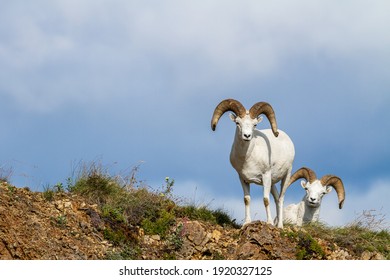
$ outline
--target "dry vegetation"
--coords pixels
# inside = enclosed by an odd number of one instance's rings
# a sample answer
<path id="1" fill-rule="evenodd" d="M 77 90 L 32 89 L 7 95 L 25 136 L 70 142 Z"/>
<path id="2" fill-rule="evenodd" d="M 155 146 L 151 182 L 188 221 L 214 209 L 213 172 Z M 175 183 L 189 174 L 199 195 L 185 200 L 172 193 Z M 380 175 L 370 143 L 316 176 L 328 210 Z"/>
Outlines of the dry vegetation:
<path id="1" fill-rule="evenodd" d="M 140 182 L 136 178 L 138 166 L 132 169 L 128 176 L 110 175 L 107 168 L 98 162 L 88 164 L 80 164 L 72 177 L 54 186 L 46 186 L 41 195 L 43 201 L 49 205 L 57 205 L 58 201 L 75 199 L 85 201 L 86 205 L 92 205 L 84 211 L 90 216 L 92 227 L 88 232 L 101 235 L 112 247 L 103 254 L 105 259 L 143 259 L 147 258 L 174 259 L 185 257 L 189 239 L 188 235 L 195 235 L 189 231 L 191 227 L 203 231 L 209 247 L 196 258 L 224 259 L 241 257 L 246 258 L 255 257 L 238 248 L 240 240 L 247 238 L 247 243 L 241 243 L 249 248 L 254 245 L 261 245 L 263 256 L 277 259 L 287 255 L 283 253 L 278 254 L 271 252 L 286 249 L 296 259 L 390 259 L 390 236 L 384 215 L 379 211 L 372 210 L 364 211 L 352 224 L 336 228 L 317 223 L 298 228 L 287 225 L 283 231 L 260 224 L 240 230 L 240 226 L 223 211 L 183 204 L 173 196 L 174 181 L 167 177 L 160 189 L 154 190 Z M 66 233 L 70 216 L 60 214 L 50 218 L 50 223 L 56 225 L 56 231 L 61 230 Z M 259 234 L 265 230 L 281 239 L 271 244 L 258 244 L 263 237 Z M 21 195 L 14 195 L 16 188 L 6 183 L 6 198 L 21 200 Z M 290 244 L 290 248 L 277 248 L 277 243 Z M 67 230 L 71 232 L 68 242 L 78 229 Z M 147 250 L 151 251 L 152 244 L 155 248 L 152 256 Z M 2 182 L 8 181 L 8 177 L 2 177 Z M 268 252 L 264 254 L 264 248 L 268 248 Z M 0 238 L 7 235 L 1 232 Z M 10 201 L 8 205 L 17 205 Z M 240 253 L 233 254 L 233 249 Z M 80 206 L 85 202 L 77 202 Z M 207 228 L 212 231 L 207 234 Z M 4 237 L 3 244 L 7 245 Z M 262 229 L 257 231 L 257 226 Z M 216 244 L 211 244 L 211 240 Z"/>
<path id="2" fill-rule="evenodd" d="M 175 182 L 167 177 L 160 189 L 154 190 L 138 181 L 136 177 L 139 166 L 134 167 L 128 176 L 111 176 L 106 167 L 97 162 L 89 164 L 82 164 L 74 177 L 67 180 L 66 189 L 70 192 L 80 195 L 86 199 L 88 203 L 97 204 L 101 212 L 102 217 L 107 225 L 104 230 L 104 237 L 121 249 L 114 254 L 108 254 L 107 258 L 121 259 L 125 258 L 139 258 L 141 253 L 137 236 L 141 228 L 143 234 L 152 236 L 156 235 L 165 240 L 171 241 L 177 247 L 180 242 L 177 236 L 180 235 L 180 228 L 172 233 L 171 230 L 179 218 L 204 221 L 209 223 L 238 228 L 239 227 L 227 214 L 220 210 L 210 210 L 204 207 L 199 208 L 192 205 L 179 205 L 178 201 L 173 197 L 172 190 Z M 59 189 L 55 185 L 54 189 Z"/>

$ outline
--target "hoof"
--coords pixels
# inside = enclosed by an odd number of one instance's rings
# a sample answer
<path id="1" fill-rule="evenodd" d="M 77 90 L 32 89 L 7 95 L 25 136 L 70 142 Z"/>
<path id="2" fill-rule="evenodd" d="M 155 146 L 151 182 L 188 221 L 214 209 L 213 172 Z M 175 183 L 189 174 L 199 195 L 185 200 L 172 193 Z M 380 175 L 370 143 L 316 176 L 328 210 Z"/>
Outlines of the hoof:
<path id="1" fill-rule="evenodd" d="M 251 220 L 247 221 L 245 221 L 242 226 L 241 228 L 242 228 L 251 223 Z"/>

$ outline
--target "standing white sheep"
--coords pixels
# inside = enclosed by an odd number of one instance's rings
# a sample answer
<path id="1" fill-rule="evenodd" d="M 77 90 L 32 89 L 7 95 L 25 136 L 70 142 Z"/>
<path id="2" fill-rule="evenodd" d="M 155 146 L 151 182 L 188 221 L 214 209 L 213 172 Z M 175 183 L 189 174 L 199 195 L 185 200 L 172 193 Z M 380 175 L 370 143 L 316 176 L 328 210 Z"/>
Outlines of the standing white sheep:
<path id="1" fill-rule="evenodd" d="M 323 196 L 331 192 L 332 187 L 336 190 L 339 203 L 339 209 L 342 208 L 345 198 L 345 191 L 343 183 L 339 177 L 332 175 L 324 175 L 321 179 L 317 179 L 315 172 L 307 167 L 302 167 L 291 176 L 289 186 L 302 177 L 307 181 L 301 180 L 301 186 L 305 189 L 306 193 L 301 202 L 297 204 L 292 204 L 283 209 L 283 216 L 284 222 L 300 226 L 305 223 L 316 222 L 319 220 L 320 208 Z"/>
<path id="2" fill-rule="evenodd" d="M 215 108 L 211 123 L 212 130 L 215 130 L 218 121 L 225 112 L 230 111 L 234 113 L 230 115 L 231 120 L 236 123 L 236 131 L 230 155 L 230 161 L 233 167 L 237 172 L 244 192 L 245 214 L 245 219 L 244 224 L 251 223 L 250 210 L 250 183 L 253 183 L 264 186 L 263 202 L 266 209 L 267 219 L 267 223 L 273 224 L 269 203 L 269 196 L 271 191 L 277 206 L 277 226 L 283 228 L 283 204 L 285 191 L 289 182 L 295 153 L 294 145 L 288 135 L 279 129 L 278 133 L 275 115 L 272 106 L 265 102 L 259 102 L 255 104 L 247 111 L 241 103 L 233 99 L 226 99 Z M 270 122 L 272 129 L 261 130 L 257 130 L 256 125 L 262 121 L 261 114 L 264 114 Z M 280 197 L 274 185 L 281 180 L 281 184 Z"/>

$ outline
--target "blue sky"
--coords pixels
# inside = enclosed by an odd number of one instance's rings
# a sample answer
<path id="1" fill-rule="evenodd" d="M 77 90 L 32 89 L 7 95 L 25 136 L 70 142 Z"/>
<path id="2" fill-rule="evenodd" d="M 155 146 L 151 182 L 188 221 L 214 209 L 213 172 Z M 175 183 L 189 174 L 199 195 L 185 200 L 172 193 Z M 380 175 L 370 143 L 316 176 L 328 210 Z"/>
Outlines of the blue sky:
<path id="1" fill-rule="evenodd" d="M 76 163 L 100 160 L 114 172 L 124 172 L 141 163 L 138 178 L 154 188 L 159 188 L 167 175 L 175 180 L 174 192 L 185 200 L 215 208 L 222 207 L 241 222 L 244 215 L 242 192 L 237 175 L 229 163 L 229 154 L 235 128 L 227 116 L 222 117 L 215 132 L 210 130 L 210 119 L 215 106 L 224 98 L 236 98 L 248 107 L 259 101 L 267 101 L 273 105 L 280 128 L 288 133 L 295 144 L 296 152 L 293 170 L 307 165 L 320 176 L 331 173 L 342 178 L 346 189 L 346 201 L 342 210 L 337 210 L 337 199 L 334 191 L 324 198 L 321 219 L 332 226 L 352 222 L 364 210 L 374 210 L 388 216 L 390 212 L 390 152 L 388 141 L 390 134 L 390 4 L 385 1 L 238 1 L 86 1 L 6 1 L 0 10 L 0 92 L 1 108 L 0 167 L 4 170 L 12 169 L 11 182 L 18 186 L 28 186 L 34 190 L 42 190 L 43 186 L 66 181 Z M 252 189 L 252 219 L 264 219 L 264 208 L 261 201 L 262 188 L 254 185 Z M 304 194 L 298 183 L 287 191 L 286 203 L 298 202 Z M 268 122 L 263 122 L 258 128 L 268 128 Z"/>

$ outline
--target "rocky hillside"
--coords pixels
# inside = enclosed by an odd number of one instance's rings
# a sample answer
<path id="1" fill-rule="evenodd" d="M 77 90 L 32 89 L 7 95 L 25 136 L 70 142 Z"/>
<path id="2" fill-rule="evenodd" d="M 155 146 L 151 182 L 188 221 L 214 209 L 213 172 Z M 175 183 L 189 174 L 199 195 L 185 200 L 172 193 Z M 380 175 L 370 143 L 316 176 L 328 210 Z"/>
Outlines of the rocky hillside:
<path id="1" fill-rule="evenodd" d="M 0 183 L 0 259 L 164 259 L 339 259 L 389 259 L 390 239 L 388 232 L 364 232 L 365 237 L 358 234 L 359 228 L 354 229 L 356 236 L 341 229 L 337 231 L 322 227 L 309 227 L 302 229 L 287 226 L 283 231 L 261 222 L 254 222 L 240 229 L 224 223 L 217 223 L 212 219 L 193 219 L 194 215 L 170 202 L 166 205 L 158 219 L 153 220 L 144 216 L 144 220 L 132 223 L 128 218 L 125 222 L 114 210 L 105 208 L 78 193 L 61 191 L 53 192 L 32 192 L 26 188 L 18 188 L 6 183 Z M 158 230 L 150 227 L 163 224 L 167 225 L 167 230 Z M 128 217 L 133 215 L 126 209 Z"/>

